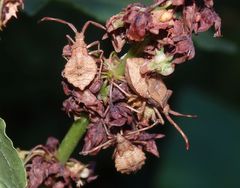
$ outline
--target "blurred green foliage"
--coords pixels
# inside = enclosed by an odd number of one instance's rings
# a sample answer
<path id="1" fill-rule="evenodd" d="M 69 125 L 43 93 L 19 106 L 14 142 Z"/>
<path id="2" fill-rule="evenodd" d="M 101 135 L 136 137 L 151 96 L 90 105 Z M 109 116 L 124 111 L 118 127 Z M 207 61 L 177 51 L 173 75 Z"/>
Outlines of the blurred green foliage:
<path id="1" fill-rule="evenodd" d="M 108 18 L 114 14 L 118 13 L 121 9 L 125 7 L 129 4 L 133 2 L 132 0 L 123 0 L 119 1 L 109 0 L 88 0 L 90 1 L 82 0 L 56 0 L 53 2 L 59 2 L 67 4 L 78 10 L 79 10 L 88 15 L 98 20 L 103 22 L 107 20 Z M 30 15 L 34 15 L 43 7 L 48 3 L 52 1 L 53 0 L 25 0 L 26 7 L 25 8 L 25 12 Z M 149 0 L 141 0 L 137 2 L 139 2 L 147 4 L 149 4 L 153 1 Z"/>
<path id="2" fill-rule="evenodd" d="M 174 75 L 166 79 L 169 88 L 175 90 L 170 102 L 172 108 L 180 112 L 197 114 L 200 118 L 194 119 L 181 119 L 177 121 L 188 135 L 191 143 L 191 148 L 189 152 L 185 151 L 184 143 L 174 128 L 170 126 L 157 128 L 167 136 L 158 142 L 161 155 L 160 160 L 149 155 L 146 164 L 140 172 L 129 176 L 124 176 L 116 172 L 111 158 L 112 150 L 103 151 L 96 157 L 83 158 L 86 161 L 97 160 L 96 173 L 100 175 L 97 181 L 91 183 L 88 187 L 123 188 L 133 187 L 144 188 L 148 187 L 155 188 L 159 187 L 166 188 L 196 188 L 200 187 L 213 188 L 240 187 L 239 177 L 240 165 L 240 138 L 238 134 L 240 130 L 240 89 L 239 85 L 240 77 L 240 56 L 239 52 L 240 36 L 240 26 L 237 22 L 240 17 L 239 8 L 240 2 L 233 0 L 226 1 L 216 1 L 216 8 L 223 19 L 223 39 L 217 39 L 210 37 L 211 33 L 203 34 L 195 37 L 196 49 L 196 58 L 190 62 L 178 66 Z M 44 142 L 51 135 L 61 139 L 72 121 L 61 110 L 61 103 L 65 99 L 61 86 L 61 71 L 64 66 L 64 61 L 61 55 L 62 48 L 67 42 L 65 35 L 73 33 L 66 26 L 55 23 L 37 23 L 44 16 L 56 17 L 70 21 L 80 29 L 84 22 L 90 19 L 95 19 L 103 21 L 120 10 L 129 3 L 134 1 L 126 0 L 119 1 L 113 0 L 25 0 L 25 11 L 20 15 L 18 20 L 12 20 L 7 27 L 0 35 L 0 116 L 5 119 L 8 125 L 8 134 L 13 140 L 16 146 L 27 149 Z M 101 37 L 102 33 L 97 33 L 91 27 L 88 31 L 87 41 L 93 41 Z M 103 48 L 111 49 L 108 44 L 104 44 Z M 142 1 L 149 4 L 150 0 Z"/>

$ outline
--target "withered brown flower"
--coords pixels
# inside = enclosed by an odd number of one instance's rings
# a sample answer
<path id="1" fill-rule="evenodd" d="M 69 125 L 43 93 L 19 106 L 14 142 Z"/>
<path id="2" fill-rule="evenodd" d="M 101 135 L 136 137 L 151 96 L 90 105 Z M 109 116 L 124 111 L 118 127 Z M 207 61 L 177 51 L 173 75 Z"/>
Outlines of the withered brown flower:
<path id="1" fill-rule="evenodd" d="M 74 184 L 78 187 L 82 187 L 85 183 L 97 178 L 93 173 L 93 169 L 89 166 L 82 163 L 74 159 L 70 159 L 65 165 L 60 164 L 56 158 L 55 153 L 58 147 L 58 140 L 52 137 L 50 137 L 47 142 L 45 146 L 43 145 L 39 145 L 34 148 L 28 153 L 23 160 L 25 164 L 27 173 L 28 183 L 27 188 L 37 188 L 44 185 L 48 187 L 63 188 L 72 188 Z"/>
<path id="2" fill-rule="evenodd" d="M 19 10 L 19 9 L 23 8 L 23 0 L 3 0 L 1 1 L 0 2 L 0 30 L 4 27 L 5 27 L 8 21 L 13 17 L 17 18 L 17 13 Z"/>
<path id="3" fill-rule="evenodd" d="M 121 50 L 124 44 L 129 41 L 131 42 L 149 40 L 148 50 L 145 50 L 151 58 L 155 51 L 164 48 L 164 52 L 174 56 L 173 61 L 174 64 L 179 64 L 191 59 L 195 56 L 195 51 L 192 39 L 192 34 L 195 33 L 203 32 L 214 26 L 216 32 L 214 36 L 218 37 L 221 36 L 221 20 L 217 13 L 213 9 L 213 1 L 206 0 L 200 5 L 196 4 L 196 2 L 192 0 L 185 4 L 185 0 L 173 0 L 169 1 L 163 0 L 158 0 L 152 6 L 146 7 L 138 3 L 129 5 L 127 8 L 123 9 L 121 13 L 110 18 L 106 26 L 108 34 L 112 40 L 115 47 L 118 46 L 117 53 Z M 121 38 L 123 42 L 118 42 L 117 38 Z M 121 24 L 116 24 L 120 21 L 121 19 Z M 113 25 L 118 25 L 117 27 L 113 27 Z"/>
<path id="4" fill-rule="evenodd" d="M 107 139 L 107 135 L 106 133 L 103 124 L 99 120 L 98 118 L 98 122 L 93 123 L 89 124 L 87 133 L 84 139 L 85 144 L 84 145 L 82 150 L 83 152 L 91 150 L 96 147 L 104 143 L 109 139 Z M 102 149 L 100 148 L 96 150 L 93 152 L 89 154 L 94 155 L 95 155 Z"/>
<path id="5" fill-rule="evenodd" d="M 124 13 L 123 20 L 126 25 L 127 29 L 126 31 L 126 35 L 129 40 L 136 41 L 142 41 L 146 36 L 146 32 L 148 29 L 148 24 L 151 20 L 151 16 L 150 13 L 143 5 L 139 4 L 135 3 L 137 4 L 132 4 L 127 7 L 124 11 Z"/>

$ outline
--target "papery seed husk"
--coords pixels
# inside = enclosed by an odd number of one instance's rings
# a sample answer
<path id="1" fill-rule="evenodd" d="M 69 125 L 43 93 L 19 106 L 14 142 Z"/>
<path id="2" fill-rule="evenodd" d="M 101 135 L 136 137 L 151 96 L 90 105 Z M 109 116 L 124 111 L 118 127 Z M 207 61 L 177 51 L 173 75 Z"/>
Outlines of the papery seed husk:
<path id="1" fill-rule="evenodd" d="M 117 147 L 115 153 L 115 166 L 117 171 L 122 173 L 125 174 L 129 174 L 137 171 L 140 170 L 145 163 L 146 157 L 144 152 L 139 148 L 134 145 L 122 136 L 119 133 L 117 136 Z"/>

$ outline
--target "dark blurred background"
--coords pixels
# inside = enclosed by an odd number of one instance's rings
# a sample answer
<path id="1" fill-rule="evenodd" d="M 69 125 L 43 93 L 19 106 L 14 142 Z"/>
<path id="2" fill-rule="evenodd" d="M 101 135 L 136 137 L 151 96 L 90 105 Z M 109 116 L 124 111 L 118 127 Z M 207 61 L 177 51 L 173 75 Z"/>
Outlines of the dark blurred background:
<path id="1" fill-rule="evenodd" d="M 123 188 L 133 187 L 144 188 L 224 188 L 228 187 L 235 188 L 240 187 L 240 89 L 239 85 L 240 77 L 240 55 L 239 51 L 240 39 L 239 9 L 240 0 L 215 1 L 215 7 L 223 20 L 223 31 L 224 37 L 220 39 L 215 39 L 208 33 L 195 37 L 197 55 L 194 60 L 178 66 L 174 75 L 166 79 L 169 88 L 174 90 L 174 94 L 170 101 L 172 108 L 179 112 L 197 114 L 198 119 L 188 119 L 176 118 L 178 122 L 189 137 L 191 144 L 191 150 L 186 152 L 183 140 L 173 127 L 169 126 L 163 132 L 167 136 L 158 142 L 161 157 L 158 159 L 148 155 L 148 160 L 142 170 L 133 175 L 122 175 L 116 172 L 111 157 L 113 149 L 109 149 L 100 153 L 97 157 L 82 157 L 77 155 L 80 145 L 76 151 L 76 157 L 85 161 L 97 161 L 96 172 L 100 176 L 97 180 L 86 187 Z M 7 133 L 12 139 L 16 147 L 29 149 L 38 144 L 44 144 L 49 135 L 62 139 L 72 121 L 65 113 L 61 111 L 62 102 L 65 98 L 61 86 L 61 72 L 65 62 L 61 55 L 62 48 L 66 43 L 65 34 L 73 34 L 71 30 L 63 25 L 55 23 L 37 23 L 44 16 L 56 17 L 70 21 L 80 29 L 88 19 L 102 21 L 119 11 L 131 1 L 127 0 L 40 0 L 25 0 L 25 11 L 19 14 L 19 20 L 12 20 L 0 35 L 0 116 L 7 122 Z M 93 41 L 100 37 L 102 33 L 98 33 L 93 28 L 88 31 L 87 41 Z"/>

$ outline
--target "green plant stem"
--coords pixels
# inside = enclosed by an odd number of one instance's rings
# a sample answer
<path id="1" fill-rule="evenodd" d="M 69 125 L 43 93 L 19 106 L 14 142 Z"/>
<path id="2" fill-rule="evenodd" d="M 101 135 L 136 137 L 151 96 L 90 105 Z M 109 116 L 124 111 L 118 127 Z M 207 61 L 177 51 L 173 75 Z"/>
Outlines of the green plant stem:
<path id="1" fill-rule="evenodd" d="M 82 117 L 74 122 L 71 127 L 68 131 L 61 143 L 57 152 L 56 156 L 60 163 L 65 164 L 73 152 L 79 142 L 86 131 L 89 121 L 87 117 L 83 115 Z"/>

